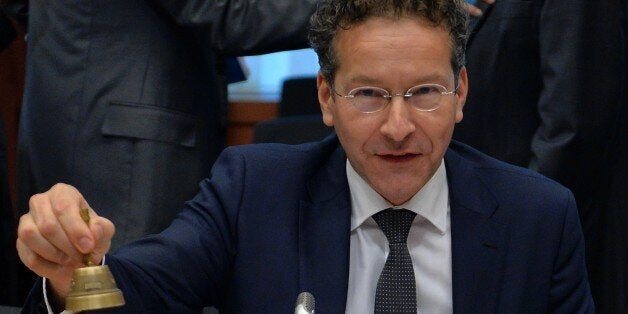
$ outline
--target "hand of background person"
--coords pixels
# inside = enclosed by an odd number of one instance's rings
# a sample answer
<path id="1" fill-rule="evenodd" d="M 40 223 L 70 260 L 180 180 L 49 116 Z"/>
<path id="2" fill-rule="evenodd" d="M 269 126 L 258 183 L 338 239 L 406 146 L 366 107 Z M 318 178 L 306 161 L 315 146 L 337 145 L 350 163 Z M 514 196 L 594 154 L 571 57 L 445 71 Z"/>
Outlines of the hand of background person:
<path id="1" fill-rule="evenodd" d="M 481 16 L 483 13 L 481 9 L 478 6 L 468 3 L 466 5 L 468 11 L 471 16 Z M 491 5 L 496 1 L 494 0 L 478 0 L 476 1 L 481 1 L 489 5 Z"/>
<path id="2" fill-rule="evenodd" d="M 20 218 L 18 229 L 18 239 L 16 244 L 19 256 L 23 263 L 39 276 L 46 277 L 58 302 L 62 303 L 68 293 L 74 269 L 85 266 L 84 261 L 85 254 L 91 253 L 91 262 L 98 264 L 110 247 L 110 243 L 115 230 L 113 223 L 107 219 L 99 216 L 90 208 L 87 202 L 76 188 L 65 184 L 57 184 L 46 192 L 32 196 L 29 203 L 29 212 Z M 80 211 L 83 207 L 89 209 L 90 220 L 89 225 L 81 218 Z"/>

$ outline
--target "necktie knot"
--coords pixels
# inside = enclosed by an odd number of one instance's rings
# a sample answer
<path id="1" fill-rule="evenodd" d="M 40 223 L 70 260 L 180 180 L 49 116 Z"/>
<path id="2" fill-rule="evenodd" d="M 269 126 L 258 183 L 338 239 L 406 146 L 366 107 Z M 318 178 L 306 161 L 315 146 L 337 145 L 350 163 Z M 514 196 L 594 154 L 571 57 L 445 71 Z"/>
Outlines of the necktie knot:
<path id="1" fill-rule="evenodd" d="M 377 213 L 372 216 L 385 235 L 390 245 L 398 243 L 406 244 L 408 234 L 416 213 L 413 212 L 406 209 L 387 209 Z"/>

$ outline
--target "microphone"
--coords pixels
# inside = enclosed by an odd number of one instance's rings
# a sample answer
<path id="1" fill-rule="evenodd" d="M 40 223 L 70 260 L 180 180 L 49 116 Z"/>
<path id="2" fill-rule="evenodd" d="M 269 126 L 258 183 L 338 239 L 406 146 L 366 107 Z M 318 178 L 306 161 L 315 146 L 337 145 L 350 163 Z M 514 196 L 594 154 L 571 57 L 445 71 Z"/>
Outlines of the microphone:
<path id="1" fill-rule="evenodd" d="M 307 292 L 303 292 L 298 295 L 296 302 L 295 310 L 294 314 L 314 314 L 315 312 L 315 301 L 314 297 L 311 293 Z"/>

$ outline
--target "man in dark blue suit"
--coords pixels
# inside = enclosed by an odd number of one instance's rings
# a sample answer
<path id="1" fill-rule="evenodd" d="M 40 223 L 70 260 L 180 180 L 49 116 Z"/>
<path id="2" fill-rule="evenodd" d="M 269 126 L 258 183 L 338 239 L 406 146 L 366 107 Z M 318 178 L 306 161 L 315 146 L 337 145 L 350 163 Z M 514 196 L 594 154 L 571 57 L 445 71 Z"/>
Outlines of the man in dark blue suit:
<path id="1" fill-rule="evenodd" d="M 201 182 L 199 192 L 167 230 L 108 254 L 105 263 L 109 266 L 128 302 L 113 312 L 194 312 L 210 304 L 227 313 L 291 313 L 296 295 L 305 290 L 315 295 L 318 313 L 403 313 L 470 313 L 594 313 L 584 259 L 584 243 L 573 196 L 569 190 L 535 172 L 502 163 L 451 139 L 454 125 L 461 120 L 469 83 L 464 63 L 467 18 L 463 1 L 322 1 L 313 17 L 310 40 L 319 57 L 318 94 L 325 123 L 337 132 L 321 142 L 294 146 L 267 144 L 227 148 L 213 167 L 212 177 Z M 21 218 L 17 248 L 24 263 L 47 281 L 34 288 L 26 312 L 44 311 L 50 303 L 60 306 L 69 291 L 72 271 L 82 265 L 83 254 L 90 253 L 94 261 L 103 261 L 115 229 L 112 223 L 90 208 L 91 222 L 86 226 L 78 212 L 90 206 L 77 189 L 60 183 L 47 192 L 31 197 L 30 212 Z M 395 234 L 396 229 L 405 229 L 405 235 Z"/>
<path id="2" fill-rule="evenodd" d="M 628 140 L 624 133 L 628 123 L 625 117 L 626 97 L 628 90 L 626 48 L 626 30 L 622 30 L 622 19 L 626 19 L 625 0 L 585 1 L 537 0 L 496 1 L 492 6 L 480 5 L 484 10 L 482 17 L 472 18 L 467 48 L 467 66 L 470 82 L 464 121 L 456 126 L 453 137 L 497 159 L 532 169 L 564 185 L 574 193 L 583 227 L 590 284 L 598 313 L 628 313 L 628 206 L 623 195 L 628 195 L 628 162 L 625 153 Z"/>

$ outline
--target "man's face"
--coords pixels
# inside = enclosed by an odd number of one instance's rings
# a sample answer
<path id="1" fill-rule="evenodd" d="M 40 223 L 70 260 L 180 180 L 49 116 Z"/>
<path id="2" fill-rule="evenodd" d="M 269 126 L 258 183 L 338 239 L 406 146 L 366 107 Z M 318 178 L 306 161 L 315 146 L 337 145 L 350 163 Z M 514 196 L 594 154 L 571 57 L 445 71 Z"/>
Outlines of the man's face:
<path id="1" fill-rule="evenodd" d="M 432 176 L 439 166 L 450 141 L 455 123 L 462 120 L 462 109 L 467 91 L 466 69 L 461 70 L 457 94 L 442 95 L 440 107 L 433 111 L 419 111 L 411 106 L 401 97 L 393 97 L 387 107 L 380 111 L 372 113 L 364 113 L 357 110 L 350 99 L 335 95 L 327 81 L 318 75 L 319 96 L 325 124 L 334 127 L 351 164 L 360 176 L 381 195 L 394 205 L 402 204 L 416 194 Z M 345 95 L 354 88 L 365 86 L 384 88 L 393 94 L 404 93 L 413 86 L 430 83 L 442 85 L 449 91 L 455 90 L 454 75 L 451 63 L 452 52 L 449 34 L 446 30 L 416 19 L 404 18 L 396 20 L 384 18 L 371 18 L 362 23 L 338 32 L 333 42 L 339 64 L 333 88 L 341 95 Z"/>

